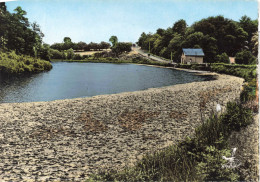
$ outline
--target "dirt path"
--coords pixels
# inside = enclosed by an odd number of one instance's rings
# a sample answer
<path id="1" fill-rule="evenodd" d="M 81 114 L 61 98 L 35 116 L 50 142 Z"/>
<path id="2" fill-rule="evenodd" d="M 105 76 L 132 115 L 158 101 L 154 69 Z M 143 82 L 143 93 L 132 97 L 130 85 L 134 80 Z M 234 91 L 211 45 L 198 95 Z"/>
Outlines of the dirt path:
<path id="1" fill-rule="evenodd" d="M 165 63 L 171 63 L 171 61 L 166 60 L 152 55 L 148 56 L 148 53 L 146 53 L 139 47 L 133 47 L 133 49 L 132 47 L 133 51 L 139 54 L 140 54 L 145 57 L 151 60 Z"/>

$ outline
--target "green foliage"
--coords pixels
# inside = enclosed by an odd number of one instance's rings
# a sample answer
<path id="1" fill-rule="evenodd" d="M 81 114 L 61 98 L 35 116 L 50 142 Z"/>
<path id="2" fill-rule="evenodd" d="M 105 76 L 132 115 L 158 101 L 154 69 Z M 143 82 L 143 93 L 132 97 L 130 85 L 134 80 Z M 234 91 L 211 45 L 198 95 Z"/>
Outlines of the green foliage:
<path id="1" fill-rule="evenodd" d="M 124 52 L 130 52 L 131 50 L 132 43 L 131 45 L 131 43 L 119 42 L 114 46 L 112 48 L 112 52 L 116 54 L 117 56 Z"/>
<path id="2" fill-rule="evenodd" d="M 42 43 L 42 37 L 44 36 L 40 30 L 39 26 L 35 23 L 31 24 L 26 16 L 27 13 L 22 8 L 18 6 L 14 11 L 14 13 L 10 13 L 10 12 L 6 10 L 6 8 L 5 4 L 1 3 L 2 8 L 3 7 L 4 11 L 1 11 L 0 16 L 0 20 L 1 24 L 0 29 L 0 35 L 1 49 L 14 50 L 16 51 L 16 53 L 29 55 L 33 56 L 37 56 L 37 52 L 38 52 Z"/>
<path id="3" fill-rule="evenodd" d="M 186 31 L 187 25 L 186 21 L 182 19 L 178 21 L 174 23 L 174 24 L 172 28 L 173 32 L 177 33 L 181 35 L 184 35 Z"/>
<path id="4" fill-rule="evenodd" d="M 222 116 L 222 120 L 225 125 L 228 132 L 235 131 L 239 131 L 241 128 L 246 126 L 252 123 L 253 121 L 252 111 L 251 110 L 246 108 L 241 105 L 237 105 L 236 103 L 228 103 L 227 106 L 227 112 Z"/>
<path id="5" fill-rule="evenodd" d="M 239 179 L 239 176 L 237 172 L 230 168 L 224 168 L 221 166 L 227 162 L 221 157 L 224 156 L 231 156 L 230 150 L 224 149 L 220 150 L 213 146 L 207 146 L 204 153 L 202 154 L 201 158 L 201 162 L 199 162 L 196 166 L 197 175 L 205 181 L 235 181 Z"/>
<path id="6" fill-rule="evenodd" d="M 52 64 L 51 66 L 50 62 L 42 60 L 28 56 L 14 54 L 16 53 L 13 50 L 12 52 L 4 53 L 0 52 L 0 73 L 6 75 L 15 75 L 27 73 L 39 72 L 52 69 Z"/>
<path id="7" fill-rule="evenodd" d="M 39 52 L 39 56 L 40 58 L 45 60 L 50 61 L 51 56 L 50 49 L 49 45 L 48 44 L 44 44 L 40 47 Z"/>
<path id="8" fill-rule="evenodd" d="M 244 50 L 242 51 L 237 53 L 236 56 L 236 63 L 241 64 L 256 64 L 256 59 L 250 51 Z"/>
<path id="9" fill-rule="evenodd" d="M 55 43 L 50 46 L 50 48 L 55 49 L 59 51 L 65 51 L 71 49 L 75 50 L 84 51 L 97 50 L 106 49 L 110 48 L 110 44 L 106 42 L 103 41 L 99 43 L 95 43 L 91 42 L 92 43 L 86 44 L 86 43 L 81 41 L 77 43 L 72 42 L 72 41 L 69 37 L 65 37 L 63 43 Z"/>
<path id="10" fill-rule="evenodd" d="M 54 49 L 50 49 L 51 59 L 65 59 L 63 56 L 62 52 L 61 52 L 58 50 Z"/>
<path id="11" fill-rule="evenodd" d="M 73 60 L 74 58 L 74 52 L 72 48 L 70 50 L 69 48 L 66 52 L 65 50 L 66 56 L 66 58 L 69 59 Z"/>
<path id="12" fill-rule="evenodd" d="M 111 41 L 112 47 L 112 48 L 116 46 L 118 42 L 118 40 L 117 36 L 111 36 L 109 40 L 110 43 Z"/>
<path id="13" fill-rule="evenodd" d="M 216 56 L 216 61 L 219 63 L 224 63 L 229 64 L 230 62 L 229 57 L 226 53 L 222 53 L 222 54 Z"/>
<path id="14" fill-rule="evenodd" d="M 253 33 L 253 34 L 250 45 L 251 45 L 252 49 L 252 51 L 253 55 L 257 57 L 258 53 L 258 32 L 257 32 Z"/>
<path id="15" fill-rule="evenodd" d="M 252 86 L 246 85 L 243 87 L 243 89 L 240 95 L 240 101 L 244 103 L 248 102 L 246 101 L 251 101 L 255 99 L 256 97 L 256 86 Z"/>
<path id="16" fill-rule="evenodd" d="M 174 56 L 174 61 L 180 62 L 180 58 L 182 53 L 182 48 L 193 48 L 198 47 L 202 48 L 205 54 L 204 61 L 210 63 L 219 62 L 219 59 L 224 60 L 225 64 L 227 61 L 226 56 L 222 55 L 223 52 L 230 56 L 234 57 L 237 53 L 243 49 L 247 48 L 251 51 L 253 51 L 256 56 L 258 41 L 256 35 L 253 40 L 253 33 L 257 32 L 257 20 L 253 21 L 247 17 L 242 17 L 239 23 L 232 20 L 225 18 L 222 16 L 216 16 L 214 17 L 209 17 L 196 22 L 189 27 L 186 27 L 186 24 L 185 20 L 180 20 L 174 23 L 173 28 L 164 29 L 160 28 L 153 34 L 151 33 L 147 34 L 143 32 L 139 38 L 138 42 L 137 42 L 140 47 L 145 50 L 151 50 L 151 53 L 166 58 L 170 58 L 171 51 Z M 216 58 L 217 54 L 221 57 Z"/>
<path id="17" fill-rule="evenodd" d="M 258 28 L 258 21 L 254 21 L 250 19 L 252 18 L 246 16 L 242 16 L 240 20 L 239 21 L 240 28 L 241 26 L 245 32 L 246 31 L 248 35 L 247 40 L 249 42 L 249 46 L 250 46 L 250 42 L 252 38 L 254 33 L 257 32 Z"/>
<path id="18" fill-rule="evenodd" d="M 251 80 L 251 79 L 256 77 L 256 65 L 244 65 L 234 64 L 236 65 L 231 64 L 217 63 L 213 63 L 215 64 L 210 64 L 211 71 L 217 72 L 219 73 L 228 74 L 244 78 L 247 81 Z"/>

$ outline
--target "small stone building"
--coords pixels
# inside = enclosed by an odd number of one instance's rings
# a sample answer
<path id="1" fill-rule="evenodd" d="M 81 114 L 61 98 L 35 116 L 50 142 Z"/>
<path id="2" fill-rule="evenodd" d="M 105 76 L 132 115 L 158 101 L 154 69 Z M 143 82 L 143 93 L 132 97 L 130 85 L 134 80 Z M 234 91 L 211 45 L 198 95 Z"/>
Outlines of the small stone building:
<path id="1" fill-rule="evenodd" d="M 184 64 L 188 64 L 197 63 L 202 64 L 203 62 L 204 53 L 202 49 L 200 48 L 193 49 L 191 48 L 183 48 L 183 52 L 181 58 L 181 63 Z"/>

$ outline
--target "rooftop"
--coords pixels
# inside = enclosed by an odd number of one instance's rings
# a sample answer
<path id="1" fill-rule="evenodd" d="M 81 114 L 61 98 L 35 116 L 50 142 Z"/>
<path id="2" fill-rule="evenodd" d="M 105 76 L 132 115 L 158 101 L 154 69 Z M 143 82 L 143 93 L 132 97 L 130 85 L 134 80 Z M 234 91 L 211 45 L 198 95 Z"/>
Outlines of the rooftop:
<path id="1" fill-rule="evenodd" d="M 186 56 L 204 56 L 204 53 L 202 49 L 200 48 L 193 49 L 191 48 L 183 48 L 183 51 Z"/>

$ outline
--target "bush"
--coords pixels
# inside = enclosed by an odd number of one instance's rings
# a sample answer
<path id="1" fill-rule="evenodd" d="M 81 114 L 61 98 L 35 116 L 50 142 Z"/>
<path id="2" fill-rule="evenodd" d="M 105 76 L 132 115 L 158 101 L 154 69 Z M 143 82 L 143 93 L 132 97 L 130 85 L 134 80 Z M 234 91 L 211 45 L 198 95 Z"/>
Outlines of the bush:
<path id="1" fill-rule="evenodd" d="M 51 59 L 63 59 L 63 55 L 62 52 L 59 51 L 55 49 L 50 49 Z"/>
<path id="2" fill-rule="evenodd" d="M 226 53 L 222 53 L 222 54 L 216 56 L 216 61 L 220 63 L 225 63 L 229 64 L 230 63 L 228 55 Z"/>
<path id="3" fill-rule="evenodd" d="M 79 54 L 75 54 L 74 59 L 75 60 L 82 60 L 84 58 Z"/>
<path id="4" fill-rule="evenodd" d="M 46 70 L 50 70 L 52 67 L 51 63 L 47 61 L 42 60 L 30 57 L 31 56 L 17 55 L 14 53 L 16 52 L 11 52 L 7 53 L 0 53 L 0 73 L 6 75 L 15 75 L 27 73 L 40 72 Z"/>
<path id="5" fill-rule="evenodd" d="M 226 113 L 222 116 L 222 121 L 226 126 L 227 132 L 229 133 L 232 131 L 239 131 L 241 128 L 246 126 L 252 123 L 253 121 L 252 111 L 249 109 L 248 108 L 244 108 L 241 104 L 231 103 L 229 102 L 227 105 L 227 109 Z"/>
<path id="6" fill-rule="evenodd" d="M 132 44 L 130 43 L 123 42 L 119 42 L 112 48 L 112 52 L 116 54 L 117 56 L 122 53 L 125 52 L 130 52 L 131 50 L 131 48 Z"/>
<path id="7" fill-rule="evenodd" d="M 250 51 L 244 50 L 242 51 L 237 53 L 235 57 L 236 57 L 236 63 L 239 64 L 256 64 L 256 59 Z"/>
<path id="8" fill-rule="evenodd" d="M 69 59 L 73 60 L 75 55 L 73 49 L 71 48 L 70 50 L 69 48 L 66 52 L 66 58 Z"/>

